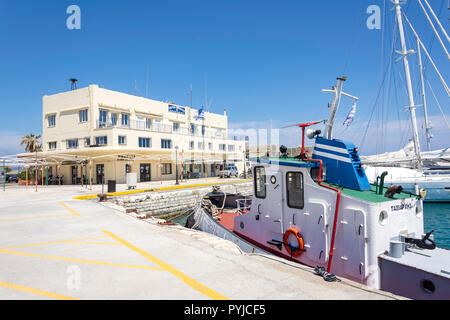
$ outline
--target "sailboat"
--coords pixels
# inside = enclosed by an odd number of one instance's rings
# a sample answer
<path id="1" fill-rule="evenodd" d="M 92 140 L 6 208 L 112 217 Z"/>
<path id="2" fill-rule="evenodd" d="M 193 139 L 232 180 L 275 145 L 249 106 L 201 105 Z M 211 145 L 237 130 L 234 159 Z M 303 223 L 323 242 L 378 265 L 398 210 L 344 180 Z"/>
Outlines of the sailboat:
<path id="1" fill-rule="evenodd" d="M 398 2 L 394 1 L 397 22 L 401 45 L 401 51 L 396 51 L 400 56 L 397 60 L 403 60 L 404 71 L 408 98 L 413 137 L 408 145 L 400 151 L 361 158 L 364 165 L 369 181 L 373 183 L 383 175 L 388 186 L 399 185 L 406 191 L 418 194 L 421 189 L 426 191 L 425 202 L 450 202 L 450 163 L 450 148 L 431 151 L 432 127 L 428 116 L 423 63 L 422 62 L 422 51 L 424 52 L 437 74 L 448 96 L 450 97 L 450 91 L 443 77 L 408 18 L 402 11 Z M 418 69 L 420 73 L 420 84 L 425 125 L 425 133 L 428 152 L 421 152 L 416 114 L 417 106 L 415 102 L 408 56 L 417 52 L 418 61 Z M 407 49 L 404 28 L 403 19 L 404 17 L 417 42 L 417 51 Z M 450 56 L 439 34 L 421 0 L 417 0 L 424 12 L 449 60 Z M 423 0 L 449 43 L 450 39 L 427 0 Z"/>

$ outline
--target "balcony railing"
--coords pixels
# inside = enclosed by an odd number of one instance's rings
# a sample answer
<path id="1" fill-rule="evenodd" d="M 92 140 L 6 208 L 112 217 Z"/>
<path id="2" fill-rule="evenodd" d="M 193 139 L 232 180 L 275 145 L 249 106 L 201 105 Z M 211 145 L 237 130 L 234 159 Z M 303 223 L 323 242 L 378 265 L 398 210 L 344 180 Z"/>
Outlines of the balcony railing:
<path id="1" fill-rule="evenodd" d="M 157 124 L 153 123 L 149 126 L 145 121 L 129 120 L 126 126 L 119 122 L 115 123 L 108 121 L 104 121 L 96 120 L 96 128 L 114 128 L 129 129 L 146 131 L 151 132 L 174 134 L 184 135 L 194 137 L 202 137 L 215 139 L 226 140 L 242 141 L 245 139 L 232 135 L 228 135 L 212 130 L 206 130 L 202 133 L 201 128 L 193 133 L 189 128 L 181 127 L 174 129 L 172 125 L 164 124 Z"/>

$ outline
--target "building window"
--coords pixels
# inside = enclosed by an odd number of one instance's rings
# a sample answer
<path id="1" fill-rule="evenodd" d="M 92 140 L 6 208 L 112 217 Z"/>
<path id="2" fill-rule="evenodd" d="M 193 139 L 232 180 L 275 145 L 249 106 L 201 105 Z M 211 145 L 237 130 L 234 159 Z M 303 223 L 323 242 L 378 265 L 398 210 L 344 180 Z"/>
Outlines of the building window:
<path id="1" fill-rule="evenodd" d="M 171 143 L 172 141 L 171 140 L 163 139 L 161 139 L 161 148 L 164 149 L 171 149 L 172 145 L 171 147 Z"/>
<path id="2" fill-rule="evenodd" d="M 111 113 L 111 124 L 112 126 L 116 126 L 117 124 L 117 113 Z"/>
<path id="3" fill-rule="evenodd" d="M 129 115 L 127 114 L 122 113 L 122 114 L 121 118 L 122 116 L 121 122 L 122 126 L 124 126 L 128 127 L 129 125 Z"/>
<path id="4" fill-rule="evenodd" d="M 141 130 L 145 129 L 146 124 L 145 119 L 146 118 L 138 116 L 137 119 L 136 124 L 136 128 L 139 129 L 143 129 Z"/>
<path id="5" fill-rule="evenodd" d="M 151 119 L 147 118 L 146 117 L 145 124 L 145 128 L 147 129 L 151 129 Z"/>
<path id="6" fill-rule="evenodd" d="M 228 152 L 234 152 L 235 150 L 235 146 L 233 145 L 228 145 Z"/>
<path id="7" fill-rule="evenodd" d="M 57 145 L 57 142 L 50 142 L 48 143 L 49 149 L 50 150 L 55 150 Z"/>
<path id="8" fill-rule="evenodd" d="M 118 136 L 118 144 L 121 145 L 125 145 L 126 143 L 126 136 Z"/>
<path id="9" fill-rule="evenodd" d="M 189 150 L 193 150 L 194 148 L 194 141 L 190 141 L 189 146 Z"/>
<path id="10" fill-rule="evenodd" d="M 99 127 L 105 127 L 107 122 L 107 117 L 108 111 L 106 110 L 100 109 L 99 112 Z"/>
<path id="11" fill-rule="evenodd" d="M 225 149 L 226 145 L 224 144 L 219 144 L 219 150 L 224 151 L 225 151 Z"/>
<path id="12" fill-rule="evenodd" d="M 49 115 L 48 118 L 48 127 L 55 127 L 56 123 L 56 115 Z"/>
<path id="13" fill-rule="evenodd" d="M 78 148 L 78 139 L 69 139 L 71 140 L 67 140 L 67 148 L 70 149 Z"/>
<path id="14" fill-rule="evenodd" d="M 266 181 L 265 168 L 263 167 L 255 167 L 254 172 L 255 180 L 254 178 L 255 195 L 257 198 L 264 199 L 266 198 Z"/>
<path id="15" fill-rule="evenodd" d="M 159 131 L 160 130 L 161 120 L 159 119 L 154 119 L 155 130 Z"/>
<path id="16" fill-rule="evenodd" d="M 210 151 L 211 150 L 213 149 L 213 144 L 212 143 L 208 143 L 208 147 Z"/>
<path id="17" fill-rule="evenodd" d="M 206 135 L 205 134 L 205 127 L 203 124 L 201 129 L 202 131 L 202 136 Z"/>
<path id="18" fill-rule="evenodd" d="M 125 172 L 126 174 L 131 172 L 131 166 L 129 164 L 125 164 Z"/>
<path id="19" fill-rule="evenodd" d="M 85 110 L 80 110 L 79 113 L 79 121 L 80 123 L 87 122 L 88 120 L 88 109 L 83 109 Z"/>
<path id="20" fill-rule="evenodd" d="M 219 128 L 217 128 L 216 134 L 217 136 L 221 136 L 222 134 L 222 130 Z"/>
<path id="21" fill-rule="evenodd" d="M 97 146 L 102 146 L 107 145 L 107 136 L 98 136 L 100 137 L 95 137 L 95 141 Z"/>
<path id="22" fill-rule="evenodd" d="M 173 132 L 178 132 L 180 127 L 180 124 L 176 122 L 174 122 L 173 125 Z"/>
<path id="23" fill-rule="evenodd" d="M 191 124 L 191 133 L 194 134 L 196 133 L 196 126 L 193 124 Z"/>
<path id="24" fill-rule="evenodd" d="M 139 137 L 139 147 L 142 148 L 151 148 L 151 138 L 147 138 Z"/>
<path id="25" fill-rule="evenodd" d="M 161 172 L 162 175 L 168 175 L 172 174 L 172 164 L 170 163 L 162 163 Z"/>
<path id="26" fill-rule="evenodd" d="M 90 138 L 88 137 L 87 136 L 84 140 L 84 146 L 88 146 L 86 147 L 90 146 Z"/>
<path id="27" fill-rule="evenodd" d="M 198 149 L 200 150 L 204 150 L 204 146 L 203 142 L 198 142 Z"/>
<path id="28" fill-rule="evenodd" d="M 287 172 L 287 197 L 288 207 L 298 209 L 303 209 L 304 207 L 303 174 L 300 172 Z"/>

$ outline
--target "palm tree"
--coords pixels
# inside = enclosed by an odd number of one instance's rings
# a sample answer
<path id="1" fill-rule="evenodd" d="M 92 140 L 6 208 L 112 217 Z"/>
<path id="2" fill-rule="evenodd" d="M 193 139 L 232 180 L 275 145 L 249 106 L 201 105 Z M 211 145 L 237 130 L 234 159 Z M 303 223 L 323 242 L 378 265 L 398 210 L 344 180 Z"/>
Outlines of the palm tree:
<path id="1" fill-rule="evenodd" d="M 42 147 L 38 140 L 42 137 L 39 135 L 36 136 L 32 133 L 28 134 L 30 135 L 25 135 L 20 143 L 20 145 L 25 145 L 25 151 L 31 153 L 31 152 L 35 152 L 36 156 L 35 157 L 35 175 L 36 193 L 37 191 L 37 152 L 42 150 Z"/>
<path id="2" fill-rule="evenodd" d="M 40 151 L 41 147 L 39 140 L 42 137 L 39 135 L 36 136 L 32 133 L 28 135 L 25 135 L 20 143 L 20 145 L 25 145 L 25 151 L 30 153 L 32 152 L 36 152 Z"/>

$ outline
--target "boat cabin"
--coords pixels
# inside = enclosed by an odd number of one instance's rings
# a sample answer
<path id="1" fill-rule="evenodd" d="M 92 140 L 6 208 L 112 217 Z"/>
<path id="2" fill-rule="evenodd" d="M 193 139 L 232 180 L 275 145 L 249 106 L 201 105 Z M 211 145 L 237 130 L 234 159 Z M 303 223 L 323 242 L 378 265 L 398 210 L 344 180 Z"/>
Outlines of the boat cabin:
<path id="1" fill-rule="evenodd" d="M 402 235 L 413 237 L 423 236 L 423 216 L 422 201 L 418 196 L 403 192 L 394 194 L 392 198 L 385 196 L 386 188 L 369 184 L 359 158 L 358 149 L 351 143 L 340 140 L 330 140 L 317 136 L 312 159 L 301 157 L 294 158 L 286 157 L 252 159 L 254 183 L 254 194 L 250 211 L 235 217 L 233 231 L 242 238 L 272 253 L 290 260 L 313 267 L 322 266 L 329 272 L 378 288 L 380 280 L 378 262 L 378 256 L 389 251 L 391 240 Z"/>

